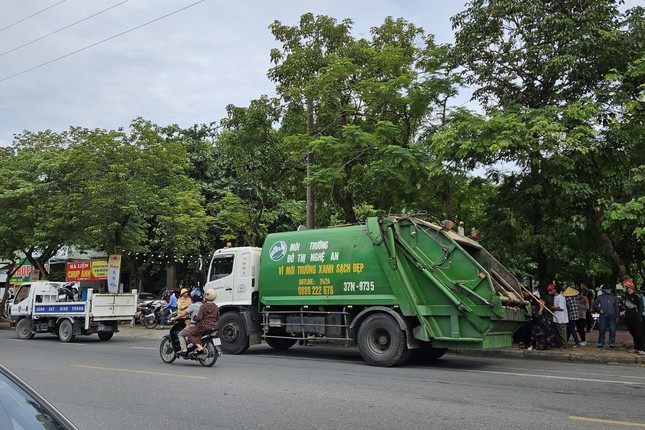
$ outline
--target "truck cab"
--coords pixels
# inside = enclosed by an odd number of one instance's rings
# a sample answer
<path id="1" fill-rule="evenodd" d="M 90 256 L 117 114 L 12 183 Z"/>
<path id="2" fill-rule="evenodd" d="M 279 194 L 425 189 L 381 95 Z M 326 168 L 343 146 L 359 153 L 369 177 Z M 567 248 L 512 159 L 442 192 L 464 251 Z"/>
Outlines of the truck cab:
<path id="1" fill-rule="evenodd" d="M 258 279 L 261 248 L 251 247 L 238 247 L 234 248 L 224 248 L 216 251 L 213 256 L 210 265 L 205 289 L 215 289 L 218 295 L 216 302 L 220 308 L 231 306 L 246 306 L 251 305 L 253 294 L 258 292 Z"/>
<path id="2" fill-rule="evenodd" d="M 10 313 L 12 317 L 31 316 L 34 306 L 40 303 L 53 303 L 66 300 L 61 300 L 59 290 L 62 286 L 62 283 L 40 282 L 22 284 L 17 291 L 16 296 L 12 304 Z"/>

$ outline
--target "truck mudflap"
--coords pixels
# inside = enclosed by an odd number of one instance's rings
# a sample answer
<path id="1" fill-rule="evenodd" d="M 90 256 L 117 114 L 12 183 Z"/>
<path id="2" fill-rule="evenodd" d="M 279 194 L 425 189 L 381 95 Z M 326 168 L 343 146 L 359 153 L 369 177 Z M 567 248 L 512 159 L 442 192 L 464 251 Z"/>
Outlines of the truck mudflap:
<path id="1" fill-rule="evenodd" d="M 385 272 L 401 305 L 403 316 L 417 316 L 420 324 L 413 329 L 414 338 L 420 341 L 431 342 L 434 347 L 451 348 L 484 349 L 510 346 L 512 333 L 524 322 L 524 302 L 519 292 L 521 288 L 519 282 L 477 242 L 444 229 L 440 226 L 418 218 L 406 217 L 385 217 L 368 221 L 368 229 L 375 245 L 384 244 L 387 250 L 381 264 L 392 269 Z"/>

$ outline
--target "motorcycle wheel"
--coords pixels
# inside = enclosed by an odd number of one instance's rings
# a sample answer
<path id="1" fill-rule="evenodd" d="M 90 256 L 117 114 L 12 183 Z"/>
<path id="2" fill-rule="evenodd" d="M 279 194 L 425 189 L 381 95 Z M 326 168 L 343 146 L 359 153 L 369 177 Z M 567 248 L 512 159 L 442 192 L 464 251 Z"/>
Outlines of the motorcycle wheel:
<path id="1" fill-rule="evenodd" d="M 149 329 L 152 329 L 156 327 L 158 323 L 157 319 L 154 314 L 150 314 L 146 315 L 143 315 L 140 320 L 143 326 Z"/>
<path id="2" fill-rule="evenodd" d="M 203 358 L 199 358 L 203 355 L 203 353 L 198 356 L 198 360 L 202 366 L 207 367 L 212 367 L 216 362 L 218 358 L 218 354 L 212 341 L 207 341 L 209 342 L 205 342 L 203 346 L 205 351 L 209 354 Z"/>
<path id="3" fill-rule="evenodd" d="M 160 356 L 163 362 L 167 363 L 171 363 L 175 361 L 176 356 L 171 340 L 168 338 L 164 338 L 160 345 Z"/>

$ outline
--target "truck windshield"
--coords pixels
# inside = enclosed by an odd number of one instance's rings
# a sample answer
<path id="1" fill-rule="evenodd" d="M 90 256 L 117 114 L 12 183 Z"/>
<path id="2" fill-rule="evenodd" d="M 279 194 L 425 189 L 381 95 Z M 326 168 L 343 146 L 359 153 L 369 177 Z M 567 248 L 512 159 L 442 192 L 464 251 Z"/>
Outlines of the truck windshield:
<path id="1" fill-rule="evenodd" d="M 211 263 L 211 266 L 209 272 L 209 281 L 213 281 L 227 276 L 231 274 L 233 269 L 234 255 L 232 254 L 222 254 L 214 257 Z"/>
<path id="2" fill-rule="evenodd" d="M 20 288 L 17 293 L 13 303 L 17 304 L 24 300 L 24 299 L 28 297 L 31 285 L 29 284 L 25 284 L 20 287 Z"/>

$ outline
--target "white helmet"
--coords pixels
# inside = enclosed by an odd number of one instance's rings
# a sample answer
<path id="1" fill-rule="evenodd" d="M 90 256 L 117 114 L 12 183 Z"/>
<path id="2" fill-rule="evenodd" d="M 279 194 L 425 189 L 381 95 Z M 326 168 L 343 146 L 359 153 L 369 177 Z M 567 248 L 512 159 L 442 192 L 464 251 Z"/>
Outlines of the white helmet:
<path id="1" fill-rule="evenodd" d="M 215 300 L 217 296 L 217 292 L 213 289 L 209 289 L 205 292 L 204 299 L 211 302 Z"/>

